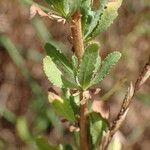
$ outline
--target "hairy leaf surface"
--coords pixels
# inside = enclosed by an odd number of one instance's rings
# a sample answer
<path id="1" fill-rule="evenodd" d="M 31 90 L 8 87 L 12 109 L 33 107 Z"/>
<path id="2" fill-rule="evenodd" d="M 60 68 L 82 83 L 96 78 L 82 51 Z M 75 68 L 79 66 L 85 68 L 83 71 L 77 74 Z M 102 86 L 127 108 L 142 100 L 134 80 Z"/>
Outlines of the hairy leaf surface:
<path id="1" fill-rule="evenodd" d="M 49 56 L 46 56 L 43 60 L 43 65 L 44 71 L 46 75 L 52 84 L 61 88 L 62 86 L 63 88 L 63 84 L 61 76 L 62 78 L 62 74 L 55 64 L 53 62 Z"/>
<path id="2" fill-rule="evenodd" d="M 100 33 L 103 32 L 111 25 L 118 15 L 118 10 L 121 5 L 123 0 L 116 0 L 112 1 L 108 2 L 108 3 L 105 8 L 104 11 L 103 11 L 98 23 L 98 24 L 92 34 L 91 37 L 92 38 L 96 36 Z"/>
<path id="3" fill-rule="evenodd" d="M 80 2 L 80 0 L 46 0 L 46 2 L 53 6 L 55 10 L 56 11 L 62 16 L 66 18 L 70 17 L 76 10 L 79 6 Z"/>
<path id="4" fill-rule="evenodd" d="M 85 34 L 84 39 L 85 39 L 92 34 L 92 33 L 98 24 L 99 22 L 99 20 L 102 14 L 106 4 L 107 4 L 107 0 L 98 0 L 100 1 L 99 4 L 100 2 L 98 9 L 98 10 L 93 11 L 96 12 L 92 14 L 94 14 L 90 24 L 89 25 L 86 33 Z"/>
<path id="5" fill-rule="evenodd" d="M 57 67 L 50 57 L 48 56 L 46 56 L 43 60 L 43 65 L 44 71 L 50 82 L 54 85 L 61 88 L 65 87 L 70 88 L 74 88 L 77 86 L 73 84 L 64 78 L 61 72 Z"/>
<path id="6" fill-rule="evenodd" d="M 79 82 L 83 89 L 87 89 L 86 88 L 89 84 L 91 80 L 93 73 L 95 69 L 95 65 L 99 56 L 98 51 L 99 46 L 98 45 L 94 43 L 94 44 L 89 45 L 86 49 L 83 57 L 80 64 L 78 74 L 78 78 Z"/>
<path id="7" fill-rule="evenodd" d="M 101 68 L 100 66 L 95 76 L 91 82 L 90 86 L 91 85 L 93 85 L 98 83 L 104 79 L 105 77 L 110 71 L 112 67 L 115 63 L 117 63 L 121 56 L 121 53 L 117 52 L 113 52 L 107 56 L 104 60 L 103 62 L 102 60 L 102 63 Z"/>
<path id="8" fill-rule="evenodd" d="M 59 51 L 56 47 L 49 43 L 48 42 L 45 46 L 45 49 L 47 53 L 55 64 L 57 65 L 57 69 L 58 67 L 59 69 L 67 80 L 73 83 L 74 84 L 76 84 L 74 76 L 73 67 L 71 61 L 68 60 L 64 54 Z"/>

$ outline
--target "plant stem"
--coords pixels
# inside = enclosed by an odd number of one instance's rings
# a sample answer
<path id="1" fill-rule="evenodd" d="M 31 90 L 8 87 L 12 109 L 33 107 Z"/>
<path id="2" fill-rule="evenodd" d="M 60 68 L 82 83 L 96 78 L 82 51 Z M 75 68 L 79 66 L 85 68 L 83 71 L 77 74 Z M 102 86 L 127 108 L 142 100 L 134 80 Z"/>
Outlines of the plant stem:
<path id="1" fill-rule="evenodd" d="M 76 11 L 72 18 L 71 24 L 71 28 L 73 40 L 73 47 L 75 51 L 75 53 L 80 63 L 80 60 L 82 57 L 84 53 L 84 46 L 82 34 L 81 20 L 81 16 L 80 11 Z M 84 104 L 80 104 L 80 122 L 79 120 L 80 128 L 80 150 L 89 150 L 88 144 L 87 131 L 87 119 L 86 115 L 87 103 L 85 102 Z M 80 102 L 84 99 L 84 95 L 82 90 L 80 93 Z"/>
<path id="2" fill-rule="evenodd" d="M 81 59 L 84 53 L 84 46 L 82 34 L 81 19 L 81 15 L 79 11 L 78 11 L 73 15 L 71 25 L 72 36 L 73 38 L 73 45 L 75 52 L 75 53 L 79 60 L 80 59 Z"/>
<path id="3" fill-rule="evenodd" d="M 86 115 L 87 107 L 87 102 L 86 102 L 83 104 L 80 103 L 80 150 L 89 150 L 88 145 L 87 130 L 87 119 Z M 80 94 L 80 101 L 82 101 L 84 99 L 84 95 L 82 91 Z"/>

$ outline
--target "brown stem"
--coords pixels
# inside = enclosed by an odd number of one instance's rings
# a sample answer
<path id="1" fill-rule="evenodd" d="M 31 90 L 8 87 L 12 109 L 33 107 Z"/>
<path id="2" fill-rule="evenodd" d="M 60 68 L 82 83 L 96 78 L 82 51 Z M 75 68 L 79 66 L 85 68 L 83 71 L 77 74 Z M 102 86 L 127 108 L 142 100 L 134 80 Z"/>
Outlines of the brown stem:
<path id="1" fill-rule="evenodd" d="M 84 53 L 84 46 L 82 34 L 81 20 L 81 16 L 80 11 L 75 11 L 77 12 L 73 15 L 71 23 L 71 28 L 73 40 L 73 47 L 75 51 L 75 53 L 80 63 L 80 60 L 82 57 Z M 88 144 L 87 131 L 87 119 L 86 115 L 87 103 L 85 102 L 84 104 L 80 104 L 80 122 L 79 120 L 80 128 L 80 150 L 89 150 Z M 85 92 L 81 92 L 80 95 L 80 100 L 81 102 L 84 98 L 84 94 L 83 93 Z"/>
<path id="2" fill-rule="evenodd" d="M 83 105 L 82 102 L 81 102 L 80 107 L 80 150 L 89 150 L 88 145 L 87 130 L 87 116 L 86 118 L 87 105 L 86 100 Z M 84 95 L 82 91 L 80 94 L 80 101 L 81 101 L 84 99 Z"/>
<path id="3" fill-rule="evenodd" d="M 81 15 L 79 11 L 78 11 L 73 15 L 71 25 L 72 36 L 73 38 L 73 45 L 75 52 L 75 53 L 79 60 L 80 59 L 81 59 L 84 53 L 84 47 L 82 34 L 81 19 Z"/>

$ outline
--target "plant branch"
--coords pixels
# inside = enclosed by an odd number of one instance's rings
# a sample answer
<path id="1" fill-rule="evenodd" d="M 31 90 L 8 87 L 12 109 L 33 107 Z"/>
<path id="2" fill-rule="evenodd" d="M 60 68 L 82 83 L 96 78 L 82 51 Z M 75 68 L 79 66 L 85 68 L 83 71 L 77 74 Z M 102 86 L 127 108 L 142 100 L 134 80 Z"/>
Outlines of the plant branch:
<path id="1" fill-rule="evenodd" d="M 81 92 L 80 95 L 80 149 L 83 150 L 89 150 L 88 145 L 87 130 L 87 119 L 86 115 L 87 109 L 87 100 L 89 99 L 86 99 L 84 92 Z"/>
<path id="2" fill-rule="evenodd" d="M 84 53 L 84 46 L 82 34 L 81 19 L 81 15 L 79 11 L 78 11 L 73 15 L 71 23 L 71 28 L 73 40 L 73 45 L 75 52 L 75 53 L 79 60 L 80 59 L 81 59 Z"/>
<path id="3" fill-rule="evenodd" d="M 137 92 L 150 76 L 150 57 L 148 62 L 143 69 L 143 70 L 140 74 L 134 86 L 134 88 L 131 82 L 129 89 L 128 87 L 128 89 L 127 93 L 123 101 L 121 109 L 117 117 L 112 124 L 109 129 L 105 134 L 102 139 L 102 141 L 99 149 L 102 150 L 106 150 L 114 135 L 119 129 L 123 123 L 127 114 L 128 110 L 129 110 L 129 106 L 131 105 L 133 98 Z"/>
<path id="4" fill-rule="evenodd" d="M 81 16 L 80 11 L 75 11 L 77 12 L 73 15 L 71 23 L 71 28 L 73 40 L 73 47 L 75 51 L 75 53 L 79 61 L 80 64 L 80 59 L 81 59 L 84 53 L 84 46 L 82 34 L 81 20 Z M 80 149 L 83 150 L 89 150 L 88 144 L 87 131 L 87 119 L 86 115 L 87 103 L 87 99 L 85 99 L 85 96 L 83 91 L 81 91 L 80 94 L 80 122 L 79 120 L 80 128 Z M 83 104 L 82 102 L 85 100 L 85 101 Z"/>

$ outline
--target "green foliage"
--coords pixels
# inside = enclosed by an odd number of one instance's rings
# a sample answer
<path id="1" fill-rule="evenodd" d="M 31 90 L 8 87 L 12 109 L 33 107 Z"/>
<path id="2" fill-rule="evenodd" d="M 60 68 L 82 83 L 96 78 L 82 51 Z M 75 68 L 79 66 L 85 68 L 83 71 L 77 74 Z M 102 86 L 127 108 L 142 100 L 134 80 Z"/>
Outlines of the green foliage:
<path id="1" fill-rule="evenodd" d="M 76 85 L 75 79 L 74 76 L 73 67 L 71 63 L 66 57 L 64 54 L 59 51 L 56 47 L 49 43 L 48 43 L 45 45 L 45 49 L 47 53 L 47 56 L 48 54 L 57 67 L 62 73 L 65 79 L 66 76 L 67 78 L 67 80 L 71 83 Z"/>
<path id="2" fill-rule="evenodd" d="M 99 0 L 99 5 L 97 9 L 93 9 L 93 5 L 91 1 L 87 0 L 83 1 L 82 2 L 81 8 L 82 16 L 82 26 L 84 35 L 84 39 L 87 41 L 93 38 L 99 34 L 107 29 L 113 22 L 118 15 L 118 10 L 121 5 L 122 1 L 122 0 L 111 1 L 105 0 Z"/>
<path id="3" fill-rule="evenodd" d="M 99 45 L 96 43 L 88 44 L 89 41 L 100 33 L 104 31 L 111 25 L 118 14 L 118 10 L 123 0 L 110 1 L 106 0 L 98 0 L 98 6 L 95 6 L 92 0 L 79 0 L 75 2 L 75 0 L 46 0 L 57 14 L 62 16 L 70 21 L 71 17 L 76 10 L 79 8 L 82 16 L 82 30 L 84 41 L 86 46 L 85 51 L 82 58 L 79 59 L 73 54 L 71 59 L 69 59 L 61 52 L 60 48 L 58 48 L 56 43 L 48 43 L 45 45 L 45 49 L 48 56 L 45 57 L 43 61 L 45 73 L 54 86 L 61 88 L 62 92 L 61 97 L 53 93 L 49 92 L 49 100 L 53 109 L 61 116 L 69 121 L 74 124 L 78 122 L 76 117 L 79 115 L 80 107 L 80 95 L 77 95 L 82 91 L 84 91 L 103 80 L 110 71 L 113 65 L 118 62 L 122 54 L 118 52 L 113 52 L 110 54 L 101 62 L 101 58 L 99 55 Z M 95 150 L 100 143 L 104 130 L 106 130 L 107 126 L 107 122 L 98 114 L 94 112 L 87 111 L 91 112 L 89 114 L 88 126 L 89 125 L 89 134 L 91 138 L 91 149 Z M 62 149 L 68 150 L 72 150 L 72 147 L 68 146 L 62 146 Z M 78 93 L 75 97 L 73 94 L 77 92 Z M 111 91 L 109 95 L 113 92 Z"/>
<path id="4" fill-rule="evenodd" d="M 99 68 L 97 72 L 91 81 L 90 85 L 93 85 L 98 83 L 104 79 L 106 75 L 110 72 L 110 70 L 115 63 L 118 62 L 119 58 L 120 60 L 121 54 L 122 53 L 117 52 L 113 52 L 107 56 L 103 62 L 102 60 L 102 64 Z"/>
<path id="5" fill-rule="evenodd" d="M 78 88 L 79 85 L 83 90 L 87 89 L 88 87 L 98 83 L 104 79 L 106 75 L 110 72 L 110 70 L 115 63 L 120 59 L 121 55 L 119 52 L 114 52 L 108 55 L 106 59 L 101 63 L 101 59 L 99 56 L 98 50 L 99 46 L 96 43 L 89 45 L 86 49 L 83 57 L 80 63 L 79 68 L 78 66 L 78 62 L 75 56 L 72 57 L 72 63 L 69 62 L 65 56 L 61 53 L 54 47 L 52 45 L 48 44 L 45 46 L 47 53 L 50 57 L 45 57 L 43 61 L 45 74 L 46 74 L 48 78 L 53 84 L 53 85 L 63 88 L 61 87 L 74 88 Z M 61 69 L 59 71 L 58 67 L 59 68 Z M 65 79 L 67 76 L 67 80 Z"/>
<path id="6" fill-rule="evenodd" d="M 50 4 L 52 7 L 53 5 L 54 10 L 58 12 L 59 14 L 65 18 L 69 18 L 76 10 L 79 6 L 79 4 L 80 0 L 46 0 L 46 2 Z"/>
<path id="7" fill-rule="evenodd" d="M 36 138 L 36 145 L 38 148 L 38 150 L 59 150 L 59 147 L 55 147 L 50 145 L 49 144 L 44 138 L 40 137 Z"/>
<path id="8" fill-rule="evenodd" d="M 26 142 L 31 140 L 32 136 L 30 133 L 27 123 L 26 119 L 25 118 L 21 116 L 22 117 L 18 117 L 16 123 L 16 127 L 18 134 L 22 140 Z"/>
<path id="9" fill-rule="evenodd" d="M 113 22 L 118 15 L 118 10 L 122 3 L 122 0 L 115 0 L 117 1 L 108 2 L 108 4 L 107 4 L 105 9 L 103 10 L 102 15 L 101 15 L 97 25 L 95 29 L 90 36 L 91 36 L 91 38 L 95 37 L 96 36 L 100 33 L 106 30 Z"/>
<path id="10" fill-rule="evenodd" d="M 48 54 L 57 66 L 58 67 L 63 67 L 67 70 L 69 71 L 67 72 L 72 72 L 71 68 L 72 70 L 72 65 L 71 64 L 67 59 L 64 54 L 61 53 L 56 47 L 49 43 L 48 42 L 45 46 L 45 49 L 47 53 L 47 56 Z"/>
<path id="11" fill-rule="evenodd" d="M 89 45 L 86 49 L 83 57 L 80 64 L 78 72 L 78 79 L 80 84 L 83 89 L 86 89 L 88 86 L 92 77 L 93 73 L 93 72 L 95 69 L 95 65 L 99 56 L 98 51 L 99 46 L 96 44 L 93 44 Z"/>
<path id="12" fill-rule="evenodd" d="M 70 96 L 69 101 L 70 104 L 73 110 L 75 115 L 78 115 L 79 113 L 79 96 L 73 97 L 75 96 Z"/>
<path id="13" fill-rule="evenodd" d="M 58 68 L 56 66 L 53 62 L 49 56 L 46 56 L 43 60 L 43 65 L 44 71 L 49 80 L 54 84 L 52 85 L 55 85 L 59 87 L 63 87 L 62 75 Z"/>
<path id="14" fill-rule="evenodd" d="M 74 112 L 68 100 L 64 99 L 61 98 L 57 96 L 53 97 L 50 93 L 49 95 L 49 101 L 56 112 L 63 117 L 73 123 L 76 121 L 75 117 Z"/>
<path id="15" fill-rule="evenodd" d="M 46 141 L 43 137 L 37 137 L 35 140 L 36 145 L 38 149 L 39 150 L 73 150 L 71 146 L 69 144 L 56 146 L 52 146 L 48 143 L 47 139 Z"/>
<path id="16" fill-rule="evenodd" d="M 100 141 L 103 134 L 103 131 L 106 130 L 107 126 L 107 124 L 105 120 L 100 117 L 100 115 L 94 112 L 92 112 L 89 116 L 90 124 L 90 128 L 89 126 L 90 133 L 92 140 L 92 148 L 95 149 L 98 145 Z"/>
<path id="17" fill-rule="evenodd" d="M 72 57 L 72 64 L 74 73 L 74 77 L 77 83 L 78 83 L 77 76 L 78 65 L 79 65 L 78 59 L 74 54 Z"/>
<path id="18" fill-rule="evenodd" d="M 83 20 L 85 16 L 86 19 L 87 17 L 87 21 L 83 23 L 86 23 L 87 25 L 87 27 L 84 34 L 84 39 L 85 39 L 90 36 L 90 35 L 94 30 L 98 23 L 101 15 L 102 15 L 104 8 L 107 2 L 107 0 L 100 0 L 98 9 L 96 10 L 92 10 L 92 9 L 91 7 L 93 6 L 87 8 L 84 4 L 83 7 L 84 5 L 83 9 L 84 9 L 86 13 L 84 13 Z"/>

